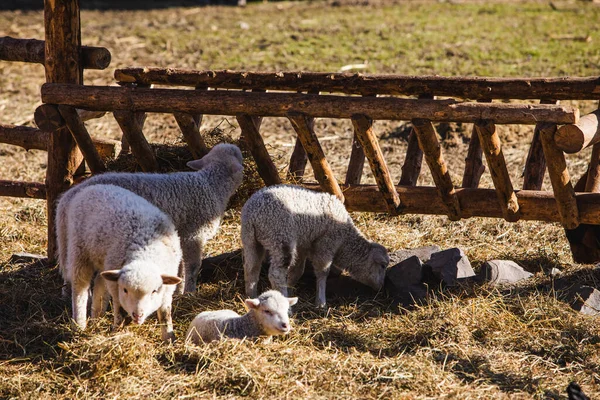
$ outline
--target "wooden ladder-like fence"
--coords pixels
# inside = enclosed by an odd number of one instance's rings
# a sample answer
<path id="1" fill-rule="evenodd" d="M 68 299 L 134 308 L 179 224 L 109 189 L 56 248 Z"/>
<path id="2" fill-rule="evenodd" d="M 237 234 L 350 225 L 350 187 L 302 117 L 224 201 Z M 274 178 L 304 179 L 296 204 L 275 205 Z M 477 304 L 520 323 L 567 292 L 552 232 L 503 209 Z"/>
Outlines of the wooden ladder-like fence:
<path id="1" fill-rule="evenodd" d="M 91 138 L 83 121 L 111 111 L 123 131 L 124 139 L 144 171 L 157 170 L 157 160 L 142 131 L 147 111 L 173 114 L 193 155 L 201 158 L 208 150 L 198 130 L 204 114 L 231 115 L 237 118 L 245 141 L 258 166 L 258 171 L 267 186 L 282 182 L 260 135 L 262 117 L 287 117 L 297 134 L 297 141 L 289 163 L 288 176 L 302 182 L 307 161 L 311 163 L 318 185 L 303 183 L 306 187 L 327 191 L 342 199 L 349 210 L 387 212 L 393 215 L 409 213 L 442 214 L 454 220 L 476 216 L 560 222 L 569 230 L 578 229 L 585 224 L 600 225 L 600 135 L 597 111 L 581 118 L 577 109 L 557 104 L 559 100 L 600 100 L 600 78 L 513 79 L 495 78 L 459 78 L 281 72 L 275 73 L 128 68 L 116 70 L 115 77 L 122 87 L 83 86 L 83 68 L 106 68 L 106 49 L 81 47 L 78 0 L 44 0 L 46 42 L 0 37 L 0 60 L 44 63 L 47 82 L 41 90 L 43 104 L 34 113 L 39 129 L 8 126 L 0 128 L 0 141 L 31 148 L 45 148 L 49 152 L 46 185 L 17 182 L 0 182 L 0 195 L 43 197 L 44 191 L 48 203 L 49 231 L 48 258 L 55 259 L 54 212 L 57 197 L 72 184 L 83 157 L 93 174 L 103 172 L 106 168 L 98 143 Z M 351 120 L 354 128 L 354 140 L 344 185 L 335 179 L 315 132 L 314 118 L 345 118 Z M 496 127 L 500 124 L 535 124 L 535 132 L 526 165 L 522 190 L 516 190 L 510 179 Z M 373 130 L 373 120 L 410 120 L 413 127 L 399 183 L 393 181 Z M 450 178 L 433 122 L 474 123 L 461 186 L 455 184 Z M 586 175 L 574 188 L 568 172 L 564 152 L 576 152 L 593 145 L 592 159 Z M 416 187 L 424 157 L 435 182 L 435 187 Z M 484 153 L 495 189 L 479 189 Z M 365 160 L 370 164 L 377 185 L 360 185 Z M 554 191 L 540 191 L 546 168 Z M 539 104 L 493 102 L 499 100 L 540 100 Z M 173 88 L 156 88 L 151 85 L 177 86 Z M 600 259 L 600 247 L 594 257 Z"/>

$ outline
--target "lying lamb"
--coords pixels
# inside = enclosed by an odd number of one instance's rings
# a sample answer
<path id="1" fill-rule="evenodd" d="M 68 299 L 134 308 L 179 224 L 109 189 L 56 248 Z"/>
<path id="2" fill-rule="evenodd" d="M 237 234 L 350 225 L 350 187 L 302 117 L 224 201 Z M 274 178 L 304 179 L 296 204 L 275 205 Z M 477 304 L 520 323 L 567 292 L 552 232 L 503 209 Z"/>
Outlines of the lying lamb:
<path id="1" fill-rule="evenodd" d="M 190 324 L 186 338 L 186 342 L 196 344 L 206 343 L 227 337 L 240 339 L 248 337 L 250 338 L 265 335 L 270 336 L 287 334 L 291 329 L 288 313 L 289 307 L 297 303 L 298 298 L 286 298 L 278 291 L 271 290 L 261 294 L 258 298 L 246 299 L 245 304 L 249 310 L 243 317 L 231 310 L 206 311 L 198 314 Z"/>
<path id="2" fill-rule="evenodd" d="M 182 255 L 178 236 L 170 218 L 143 198 L 125 189 L 112 185 L 92 185 L 81 189 L 66 202 L 60 199 L 57 210 L 68 219 L 68 224 L 59 224 L 58 231 L 65 240 L 59 242 L 59 253 L 63 261 L 64 277 L 71 286 L 72 296 L 73 320 L 83 330 L 86 326 L 88 292 L 94 275 L 97 271 L 106 280 L 97 279 L 93 294 L 92 317 L 98 316 L 102 310 L 102 297 L 107 288 L 112 297 L 114 317 L 113 328 L 117 328 L 122 322 L 120 308 L 124 309 L 136 324 L 142 324 L 149 315 L 158 310 L 158 319 L 163 324 L 161 328 L 163 340 L 173 339 L 173 326 L 171 314 L 171 306 L 175 285 L 182 281 L 176 276 Z"/>
<path id="3" fill-rule="evenodd" d="M 294 286 L 303 273 L 306 259 L 310 259 L 314 267 L 317 280 L 317 290 L 316 303 L 317 307 L 324 307 L 326 303 L 326 280 L 332 263 L 338 267 L 348 271 L 351 277 L 377 290 L 382 287 L 389 259 L 387 251 L 383 246 L 369 241 L 358 231 L 343 204 L 335 196 L 325 193 L 318 193 L 297 186 L 279 185 L 265 188 L 254 194 L 243 207 L 241 217 L 241 233 L 244 252 L 244 267 L 246 294 L 252 298 L 256 295 L 260 269 L 266 250 L 270 256 L 269 279 L 272 287 L 287 295 L 287 286 Z"/>
<path id="4" fill-rule="evenodd" d="M 170 216 L 177 229 L 181 242 L 181 248 L 183 252 L 183 265 L 179 272 L 184 281 L 184 287 L 180 287 L 179 291 L 192 292 L 196 290 L 196 282 L 201 266 L 203 248 L 206 242 L 215 236 L 218 230 L 223 213 L 230 198 L 241 184 L 243 176 L 242 154 L 237 146 L 229 144 L 219 144 L 201 159 L 188 162 L 187 166 L 197 171 L 165 174 L 151 173 L 107 173 L 93 176 L 82 183 L 72 188 L 62 196 L 61 201 L 67 203 L 83 188 L 97 184 L 111 184 L 125 188 L 141 196 Z M 57 226 L 64 226 L 68 225 L 67 216 L 59 210 L 57 214 Z M 64 248 L 67 238 L 57 230 L 58 240 Z M 60 258 L 60 269 L 64 268 L 65 260 Z"/>

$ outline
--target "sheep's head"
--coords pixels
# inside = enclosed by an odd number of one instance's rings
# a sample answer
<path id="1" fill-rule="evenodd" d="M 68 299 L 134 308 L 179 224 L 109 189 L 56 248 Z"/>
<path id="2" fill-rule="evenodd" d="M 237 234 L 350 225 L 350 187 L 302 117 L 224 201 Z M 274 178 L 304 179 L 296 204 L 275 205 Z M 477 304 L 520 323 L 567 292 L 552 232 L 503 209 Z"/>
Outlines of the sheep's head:
<path id="1" fill-rule="evenodd" d="M 210 152 L 200 159 L 187 162 L 188 167 L 194 170 L 201 170 L 214 163 L 219 163 L 227 165 L 231 171 L 232 174 L 241 173 L 243 170 L 243 157 L 241 151 L 236 145 L 222 143 L 213 147 Z"/>
<path id="2" fill-rule="evenodd" d="M 174 286 L 168 285 L 175 285 L 181 282 L 180 277 L 168 275 L 163 275 L 150 271 L 146 268 L 129 265 L 119 270 L 111 270 L 102 272 L 100 276 L 109 281 L 117 282 L 118 298 L 120 305 L 131 317 L 135 324 L 142 324 L 148 316 L 157 310 L 161 305 L 166 292 L 172 294 L 174 290 Z"/>
<path id="3" fill-rule="evenodd" d="M 380 290 L 384 283 L 386 269 L 389 263 L 389 256 L 386 248 L 377 243 L 371 242 L 369 245 L 369 252 L 366 258 L 365 263 L 361 268 L 356 268 L 351 271 L 351 276 L 358 281 L 369 286 L 375 290 Z"/>
<path id="4" fill-rule="evenodd" d="M 291 329 L 289 318 L 289 308 L 297 303 L 298 297 L 289 298 L 285 297 L 279 291 L 271 290 L 261 294 L 258 298 L 252 299 L 246 299 L 245 303 L 249 310 L 254 312 L 256 318 L 266 335 L 280 335 L 287 334 Z"/>

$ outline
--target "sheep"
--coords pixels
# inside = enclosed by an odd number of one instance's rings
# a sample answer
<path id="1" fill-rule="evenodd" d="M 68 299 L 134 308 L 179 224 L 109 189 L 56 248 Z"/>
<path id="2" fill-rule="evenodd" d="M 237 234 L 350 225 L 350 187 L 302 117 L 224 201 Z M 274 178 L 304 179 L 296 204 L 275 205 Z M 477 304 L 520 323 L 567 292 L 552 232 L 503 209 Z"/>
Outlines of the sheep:
<path id="1" fill-rule="evenodd" d="M 183 254 L 183 263 L 178 274 L 185 281 L 178 289 L 179 293 L 196 291 L 196 281 L 200 270 L 204 244 L 216 235 L 228 201 L 240 185 L 243 177 L 243 161 L 241 152 L 237 146 L 229 144 L 218 144 L 206 155 L 201 159 L 188 162 L 187 166 L 196 171 L 189 172 L 179 172 L 167 174 L 151 173 L 106 173 L 94 176 L 68 190 L 62 197 L 61 202 L 67 202 L 85 187 L 97 184 L 111 184 L 125 188 L 144 198 L 167 214 L 173 221 L 180 237 Z M 58 227 L 68 225 L 67 216 L 57 211 L 57 223 Z M 58 240 L 63 246 L 67 238 L 57 231 Z M 67 261 L 59 256 L 60 272 Z"/>
<path id="2" fill-rule="evenodd" d="M 289 307 L 296 304 L 298 299 L 284 297 L 279 291 L 271 290 L 263 293 L 257 298 L 246 299 L 245 304 L 249 310 L 243 317 L 231 310 L 205 311 L 197 315 L 190 324 L 186 337 L 186 342 L 198 345 L 202 342 L 206 343 L 222 339 L 224 337 L 242 339 L 247 337 L 252 338 L 264 335 L 270 336 L 288 334 L 291 329 L 288 313 Z"/>
<path id="3" fill-rule="evenodd" d="M 326 193 L 318 193 L 298 186 L 288 185 L 278 185 L 265 188 L 255 193 L 244 205 L 241 215 L 241 235 L 243 247 L 245 287 L 247 296 L 255 297 L 261 265 L 266 251 L 270 256 L 269 278 L 272 288 L 280 291 L 287 297 L 287 288 L 295 285 L 304 272 L 305 262 L 308 257 L 312 262 L 317 280 L 316 306 L 320 308 L 325 307 L 326 280 L 332 263 L 342 269 L 347 270 L 354 279 L 379 291 L 384 281 L 386 268 L 389 262 L 387 250 L 379 244 L 367 240 L 357 229 L 341 201 L 334 196 Z"/>
<path id="4" fill-rule="evenodd" d="M 107 288 L 113 300 L 113 330 L 122 324 L 121 307 L 129 314 L 135 324 L 142 324 L 149 315 L 158 310 L 158 317 L 161 324 L 162 338 L 166 341 L 174 338 L 171 311 L 172 297 L 176 286 L 182 279 L 176 276 L 182 256 L 179 239 L 174 225 L 168 216 L 140 196 L 118 186 L 101 184 L 84 187 L 67 201 L 59 200 L 58 211 L 68 217 L 68 225 L 58 225 L 59 233 L 67 240 L 59 243 L 59 254 L 64 261 L 64 277 L 72 287 L 72 319 L 78 327 L 85 331 L 87 320 L 87 304 L 91 282 L 95 272 L 105 280 L 96 279 L 93 292 L 92 317 L 98 317 L 102 311 L 102 299 Z"/>

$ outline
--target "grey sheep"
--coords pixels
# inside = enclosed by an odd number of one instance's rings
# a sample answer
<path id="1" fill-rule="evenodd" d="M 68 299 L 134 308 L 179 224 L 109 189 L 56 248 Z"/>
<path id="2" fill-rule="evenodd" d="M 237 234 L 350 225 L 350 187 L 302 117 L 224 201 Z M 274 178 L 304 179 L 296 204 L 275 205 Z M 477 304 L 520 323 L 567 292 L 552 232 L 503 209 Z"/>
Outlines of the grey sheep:
<path id="1" fill-rule="evenodd" d="M 163 174 L 155 173 L 107 173 L 94 176 L 68 190 L 61 198 L 61 202 L 68 203 L 80 190 L 91 185 L 102 184 L 113 184 L 129 190 L 144 198 L 167 214 L 173 221 L 180 237 L 183 254 L 183 264 L 180 268 L 179 275 L 184 281 L 184 287 L 180 287 L 179 291 L 192 292 L 196 290 L 196 281 L 200 270 L 204 244 L 216 235 L 228 201 L 240 185 L 243 177 L 242 154 L 237 146 L 229 144 L 219 144 L 201 159 L 188 162 L 187 165 L 196 171 Z M 67 215 L 57 210 L 57 224 L 59 226 L 68 224 Z M 67 239 L 61 232 L 57 232 L 59 244 L 65 245 Z M 59 256 L 61 273 L 66 260 Z"/>
<path id="2" fill-rule="evenodd" d="M 241 234 L 243 247 L 246 294 L 250 297 L 256 296 L 260 269 L 266 250 L 270 257 L 269 279 L 272 287 L 287 295 L 288 286 L 294 286 L 303 273 L 306 259 L 310 259 L 314 267 L 317 283 L 316 307 L 324 307 L 326 303 L 326 280 L 332 264 L 348 272 L 356 280 L 378 290 L 382 287 L 389 258 L 387 251 L 383 246 L 367 240 L 357 229 L 342 202 L 333 195 L 311 191 L 297 186 L 287 185 L 278 185 L 265 188 L 254 194 L 244 205 L 241 216 Z"/>
<path id="3" fill-rule="evenodd" d="M 162 324 L 162 340 L 173 339 L 173 326 L 171 314 L 172 298 L 176 285 L 182 281 L 177 274 L 182 255 L 178 235 L 170 218 L 143 198 L 123 188 L 112 185 L 92 185 L 81 189 L 66 202 L 61 200 L 58 205 L 59 212 L 68 217 L 68 224 L 59 224 L 58 229 L 64 241 L 59 242 L 59 254 L 64 261 L 63 270 L 65 279 L 71 285 L 73 320 L 82 329 L 86 329 L 89 291 L 94 274 L 99 273 L 94 285 L 92 307 L 92 317 L 98 317 L 103 311 L 103 298 L 107 288 L 112 298 L 114 318 L 113 328 L 120 327 L 122 320 L 120 309 L 124 309 L 136 324 L 142 324 L 149 315 L 158 310 L 158 319 Z"/>
<path id="4" fill-rule="evenodd" d="M 246 299 L 245 304 L 249 311 L 242 316 L 231 310 L 206 311 L 198 314 L 190 324 L 186 337 L 186 342 L 198 345 L 221 339 L 225 337 L 241 339 L 246 338 L 252 338 L 265 335 L 270 336 L 287 334 L 291 329 L 289 318 L 289 307 L 297 303 L 297 298 L 286 298 L 278 291 L 271 290 L 261 294 L 258 298 Z"/>

